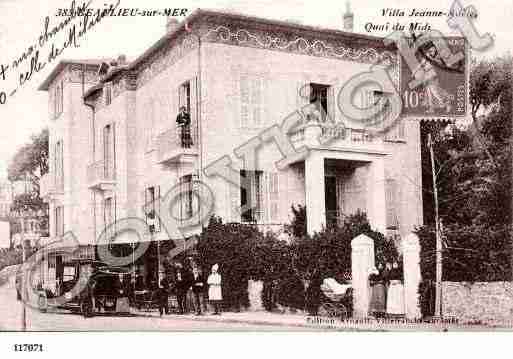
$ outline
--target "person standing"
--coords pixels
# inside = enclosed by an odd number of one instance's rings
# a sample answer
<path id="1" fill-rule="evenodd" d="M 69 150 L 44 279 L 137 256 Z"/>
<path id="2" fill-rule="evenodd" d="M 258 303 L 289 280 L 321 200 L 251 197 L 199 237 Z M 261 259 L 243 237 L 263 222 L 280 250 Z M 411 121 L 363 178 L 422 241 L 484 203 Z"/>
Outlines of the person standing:
<path id="1" fill-rule="evenodd" d="M 181 106 L 179 110 L 179 114 L 177 115 L 176 122 L 180 128 L 181 134 L 181 146 L 184 148 L 190 148 L 192 144 L 192 140 L 190 126 L 191 121 L 189 113 L 186 110 L 185 106 Z"/>
<path id="2" fill-rule="evenodd" d="M 194 297 L 194 303 L 196 314 L 197 315 L 201 315 L 202 313 L 201 308 L 202 302 L 201 297 L 203 297 L 204 287 L 204 281 L 202 273 L 200 271 L 197 266 L 194 266 L 192 272 L 193 276 L 192 285 L 192 289 Z"/>
<path id="3" fill-rule="evenodd" d="M 209 290 L 208 292 L 209 300 L 212 304 L 214 308 L 214 315 L 220 315 L 220 306 L 222 299 L 222 276 L 218 273 L 219 265 L 215 263 L 212 267 L 211 272 L 207 280 L 207 284 L 209 285 Z"/>
<path id="4" fill-rule="evenodd" d="M 386 285 L 383 268 L 382 264 L 379 264 L 379 269 L 373 268 L 370 273 L 369 278 L 371 290 L 371 298 L 370 302 L 369 311 L 374 317 L 379 318 L 384 317 L 386 310 Z"/>
<path id="5" fill-rule="evenodd" d="M 395 317 L 404 315 L 405 311 L 404 293 L 403 276 L 402 270 L 399 267 L 397 262 L 394 262 L 390 271 L 389 276 L 389 286 L 387 296 L 387 300 L 386 311 L 388 316 Z"/>
<path id="6" fill-rule="evenodd" d="M 159 308 L 160 317 L 162 317 L 164 313 L 169 314 L 168 293 L 168 287 L 166 279 L 162 279 L 160 283 L 159 287 L 157 291 L 157 297 Z"/>
<path id="7" fill-rule="evenodd" d="M 187 306 L 186 302 L 187 296 L 187 292 L 191 286 L 190 276 L 188 272 L 181 263 L 177 262 L 176 267 L 176 277 L 175 282 L 177 298 L 178 304 L 179 314 L 185 314 L 187 311 Z"/>

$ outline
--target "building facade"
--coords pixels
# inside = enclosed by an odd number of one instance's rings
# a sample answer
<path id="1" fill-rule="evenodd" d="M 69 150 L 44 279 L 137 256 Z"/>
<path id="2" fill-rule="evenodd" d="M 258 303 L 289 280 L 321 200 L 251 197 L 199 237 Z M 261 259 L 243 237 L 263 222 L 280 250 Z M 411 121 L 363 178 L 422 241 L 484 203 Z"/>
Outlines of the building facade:
<path id="1" fill-rule="evenodd" d="M 212 213 L 227 222 L 248 222 L 278 232 L 292 220 L 291 205 L 306 205 L 308 230 L 313 233 L 359 210 L 365 211 L 374 229 L 401 237 L 422 223 L 420 122 L 403 119 L 383 135 L 369 134 L 362 125 L 332 126 L 336 132 L 328 143 L 318 138 L 328 131 L 321 124 L 348 124 L 338 102 L 339 91 L 349 79 L 375 65 L 389 68 L 393 80 L 399 86 L 399 55 L 380 38 L 214 11 L 197 10 L 181 23 L 169 21 L 166 34 L 135 60 L 62 61 L 39 88 L 49 93 L 50 137 L 50 173 L 43 179 L 42 194 L 50 204 L 50 235 L 58 237 L 71 230 L 82 244 L 91 244 L 114 223 L 124 218 L 140 218 L 152 226 L 145 238 L 168 240 L 175 234 L 161 227 L 162 209 L 154 199 L 161 198 L 178 186 L 182 193 L 173 210 L 178 222 L 203 217 L 194 189 L 199 181 L 214 195 Z M 272 125 L 279 125 L 292 116 L 301 116 L 300 125 L 289 132 L 288 139 L 297 152 L 306 144 L 310 150 L 308 156 L 283 164 L 283 150 L 269 134 Z M 357 97 L 364 107 L 384 94 L 373 86 L 361 89 Z M 176 120 L 181 106 L 190 117 L 186 140 Z M 219 164 L 231 162 L 229 181 Z M 243 155 L 256 146 L 256 162 Z"/>

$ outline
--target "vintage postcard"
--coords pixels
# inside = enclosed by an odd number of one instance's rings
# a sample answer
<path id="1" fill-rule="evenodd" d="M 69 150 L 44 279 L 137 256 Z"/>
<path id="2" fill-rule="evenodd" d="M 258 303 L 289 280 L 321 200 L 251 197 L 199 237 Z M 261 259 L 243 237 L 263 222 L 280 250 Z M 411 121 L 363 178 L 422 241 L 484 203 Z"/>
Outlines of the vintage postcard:
<path id="1" fill-rule="evenodd" d="M 513 271 L 511 177 L 512 104 L 511 5 L 508 1 L 461 0 L 316 2 L 303 0 L 217 1 L 64 0 L 54 1 L 2 0 L 0 10 L 0 331 L 128 331 L 338 331 L 473 331 L 510 330 L 513 318 Z M 14 343 L 10 352 L 38 352 L 46 350 L 38 341 Z"/>

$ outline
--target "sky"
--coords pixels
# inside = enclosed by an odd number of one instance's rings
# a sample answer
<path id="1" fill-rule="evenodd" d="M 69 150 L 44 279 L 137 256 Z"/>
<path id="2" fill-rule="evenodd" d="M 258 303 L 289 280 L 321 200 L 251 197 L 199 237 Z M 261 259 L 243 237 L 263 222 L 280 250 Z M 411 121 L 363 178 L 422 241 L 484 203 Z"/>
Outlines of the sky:
<path id="1" fill-rule="evenodd" d="M 13 68 L 13 60 L 17 58 L 32 44 L 37 41 L 42 31 L 45 17 L 50 15 L 50 25 L 55 25 L 64 19 L 55 16 L 58 8 L 69 8 L 72 0 L 0 0 L 0 65 L 9 66 L 3 79 L 0 66 L 0 180 L 6 177 L 8 163 L 18 148 L 30 140 L 31 134 L 37 133 L 49 123 L 47 92 L 38 91 L 37 88 L 61 59 L 74 59 L 116 57 L 120 54 L 125 54 L 129 60 L 135 58 L 162 36 L 165 31 L 165 17 L 113 17 L 105 19 L 79 40 L 79 47 L 66 49 L 56 60 L 48 64 L 39 72 L 34 73 L 22 86 L 17 85 L 19 73 L 29 70 L 30 64 L 27 60 L 17 69 Z M 163 0 L 120 0 L 119 8 L 162 9 L 171 7 L 186 8 L 192 11 L 197 8 L 225 9 L 267 18 L 298 21 L 308 25 L 342 29 L 342 16 L 346 7 L 345 0 L 336 1 L 276 0 L 237 0 L 233 1 L 201 0 L 175 1 Z M 367 23 L 382 24 L 400 21 L 406 24 L 411 21 L 426 22 L 446 35 L 459 35 L 447 26 L 446 17 L 382 17 L 382 9 L 403 9 L 408 14 L 413 8 L 445 11 L 450 8 L 452 0 L 432 0 L 428 2 L 416 0 L 385 0 L 381 1 L 363 0 L 351 1 L 351 9 L 354 14 L 354 32 L 367 33 L 365 29 Z M 512 53 L 512 46 L 508 43 L 513 31 L 513 8 L 511 0 L 474 0 L 461 2 L 463 6 L 474 5 L 478 13 L 478 18 L 474 23 L 479 33 L 491 33 L 494 37 L 494 45 L 482 53 L 473 52 L 476 57 L 490 57 Z M 101 8 L 117 0 L 91 0 L 90 8 Z M 64 41 L 64 31 L 55 37 L 57 44 Z M 46 57 L 49 51 L 49 43 L 43 46 L 41 53 Z M 388 31 L 372 31 L 373 35 L 385 36 Z M 6 101 L 2 104 L 2 91 L 6 92 Z M 8 95 L 18 86 L 15 95 Z"/>

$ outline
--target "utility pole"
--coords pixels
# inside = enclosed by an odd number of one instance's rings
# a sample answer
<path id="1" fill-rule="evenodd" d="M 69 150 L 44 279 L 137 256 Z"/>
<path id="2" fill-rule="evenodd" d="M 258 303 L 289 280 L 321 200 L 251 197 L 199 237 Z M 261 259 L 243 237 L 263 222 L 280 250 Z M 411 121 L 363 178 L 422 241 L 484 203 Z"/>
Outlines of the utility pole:
<path id="1" fill-rule="evenodd" d="M 438 201 L 437 182 L 437 177 L 435 169 L 434 153 L 433 148 L 433 144 L 431 134 L 428 134 L 428 145 L 430 153 L 431 167 L 432 171 L 433 185 L 434 200 L 435 210 L 435 221 L 436 243 L 436 282 L 435 305 L 435 316 L 441 318 L 442 316 L 442 302 L 441 298 L 442 294 L 442 245 L 440 228 L 439 209 Z"/>
<path id="2" fill-rule="evenodd" d="M 26 331 L 26 305 L 25 301 L 27 300 L 26 292 L 27 294 L 26 288 L 27 284 L 26 279 L 26 272 L 24 269 L 27 255 L 26 254 L 26 243 L 23 232 L 22 235 L 22 262 L 20 270 L 21 272 L 21 301 L 22 305 L 21 324 L 21 331 Z M 23 224 L 22 227 L 23 229 Z"/>

